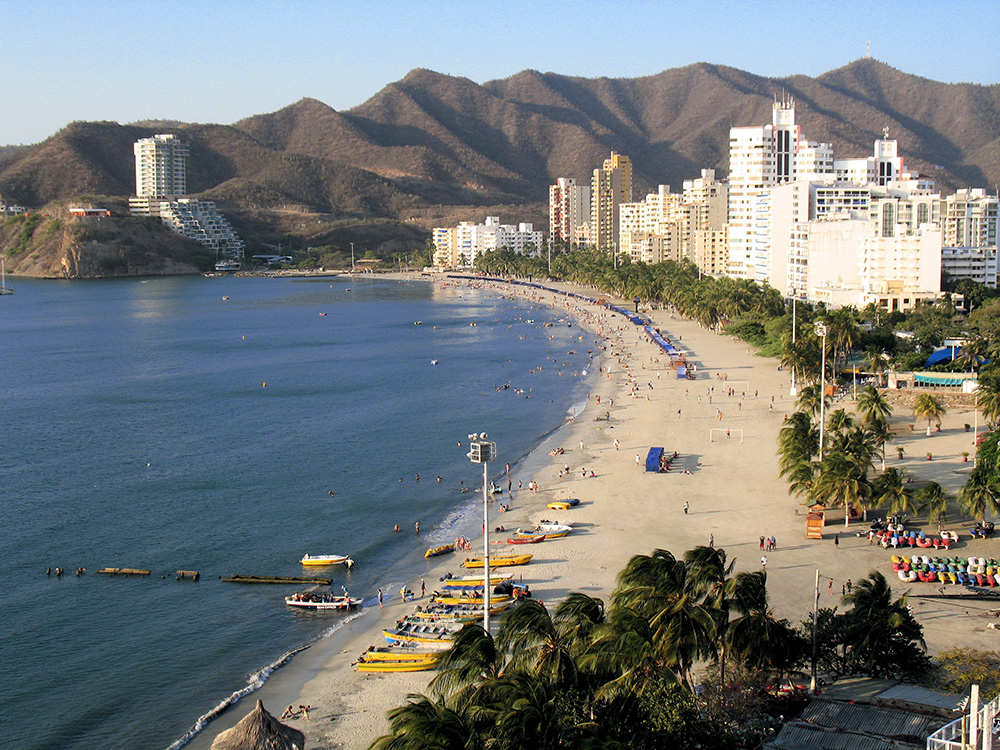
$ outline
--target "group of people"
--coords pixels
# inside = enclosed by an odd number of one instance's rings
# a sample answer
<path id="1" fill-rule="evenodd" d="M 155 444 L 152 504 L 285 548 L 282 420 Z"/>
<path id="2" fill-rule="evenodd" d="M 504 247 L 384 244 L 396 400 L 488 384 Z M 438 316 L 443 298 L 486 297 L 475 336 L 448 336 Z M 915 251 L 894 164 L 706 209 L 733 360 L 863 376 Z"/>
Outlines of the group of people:
<path id="1" fill-rule="evenodd" d="M 763 535 L 759 537 L 759 545 L 761 551 L 772 551 L 776 549 L 776 540 L 774 536 L 767 537 Z"/>
<path id="2" fill-rule="evenodd" d="M 455 543 L 455 551 L 467 551 L 472 549 L 472 545 L 470 541 L 463 536 L 456 538 Z"/>
<path id="3" fill-rule="evenodd" d="M 295 718 L 301 716 L 307 720 L 310 720 L 309 716 L 309 712 L 312 708 L 312 706 L 299 704 L 297 711 L 290 704 L 284 711 L 280 718 L 282 719 Z"/>

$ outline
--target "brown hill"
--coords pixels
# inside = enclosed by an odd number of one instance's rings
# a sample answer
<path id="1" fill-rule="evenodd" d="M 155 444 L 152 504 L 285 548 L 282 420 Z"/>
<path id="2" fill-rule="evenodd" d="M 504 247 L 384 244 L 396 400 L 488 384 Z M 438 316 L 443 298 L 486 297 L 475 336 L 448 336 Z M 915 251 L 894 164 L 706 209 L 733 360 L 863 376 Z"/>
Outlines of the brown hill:
<path id="1" fill-rule="evenodd" d="M 769 122 L 771 101 L 784 94 L 796 98 L 798 119 L 807 139 L 833 142 L 838 157 L 866 156 L 886 126 L 911 167 L 933 176 L 944 190 L 959 186 L 990 186 L 1000 181 L 1000 85 L 945 84 L 909 75 L 872 59 L 863 59 L 815 78 L 800 76 L 770 79 L 728 67 L 699 63 L 636 79 L 585 79 L 527 70 L 503 80 L 478 85 L 469 80 L 417 69 L 350 111 L 339 112 L 308 98 L 273 113 L 252 117 L 232 125 L 185 125 L 169 128 L 191 142 L 190 190 L 251 211 L 286 210 L 332 214 L 339 218 L 408 218 L 436 213 L 434 206 L 534 205 L 545 200 L 547 185 L 560 175 L 586 179 L 612 149 L 632 156 L 637 194 L 662 182 L 676 187 L 705 167 L 727 168 L 729 127 Z M 8 201 L 37 205 L 82 194 L 126 195 L 132 191 L 132 141 L 155 132 L 157 124 L 74 123 L 41 144 L 0 156 L 0 192 Z"/>

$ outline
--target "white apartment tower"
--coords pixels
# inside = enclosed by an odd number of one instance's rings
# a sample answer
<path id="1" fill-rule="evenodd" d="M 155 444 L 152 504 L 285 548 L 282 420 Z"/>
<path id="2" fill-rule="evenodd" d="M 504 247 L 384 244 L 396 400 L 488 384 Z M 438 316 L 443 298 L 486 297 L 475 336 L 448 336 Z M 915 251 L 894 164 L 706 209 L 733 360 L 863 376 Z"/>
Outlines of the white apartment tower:
<path id="1" fill-rule="evenodd" d="M 729 275 L 764 281 L 770 272 L 765 258 L 760 258 L 755 246 L 756 225 L 755 218 L 760 194 L 769 188 L 807 176 L 832 173 L 832 147 L 828 144 L 802 141 L 800 129 L 796 124 L 794 102 L 784 100 L 773 104 L 771 125 L 732 128 L 730 132 L 729 243 Z"/>
<path id="2" fill-rule="evenodd" d="M 160 201 L 174 199 L 187 194 L 186 179 L 186 164 L 189 153 L 189 144 L 180 140 L 173 134 L 157 134 L 152 137 L 138 140 L 134 145 L 136 192 L 137 201 L 130 201 L 133 213 L 158 215 L 158 205 Z"/>
<path id="3" fill-rule="evenodd" d="M 591 204 L 590 187 L 578 185 L 573 178 L 558 178 L 556 184 L 549 187 L 549 222 L 550 240 L 553 244 L 562 243 L 568 247 L 586 241 L 586 230 L 590 218 Z"/>
<path id="4" fill-rule="evenodd" d="M 943 233 L 942 267 L 952 279 L 969 279 L 995 288 L 998 284 L 998 275 L 1000 268 L 998 261 L 998 198 L 987 194 L 983 189 L 961 189 L 942 201 L 941 217 Z"/>

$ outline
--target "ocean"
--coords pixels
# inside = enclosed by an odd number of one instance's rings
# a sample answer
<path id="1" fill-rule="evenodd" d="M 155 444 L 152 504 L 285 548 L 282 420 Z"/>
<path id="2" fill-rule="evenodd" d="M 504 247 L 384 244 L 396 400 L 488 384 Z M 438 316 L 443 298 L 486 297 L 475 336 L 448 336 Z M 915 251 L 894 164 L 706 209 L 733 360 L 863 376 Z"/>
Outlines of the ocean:
<path id="1" fill-rule="evenodd" d="M 482 470 L 466 457 L 468 433 L 487 431 L 500 450 L 491 476 L 516 463 L 585 402 L 592 340 L 561 312 L 462 285 L 369 278 L 170 278 L 67 282 L 16 279 L 15 294 L 0 298 L 0 400 L 3 416 L 0 461 L 0 558 L 5 562 L 0 651 L 5 669 L 0 734 L 9 748 L 162 750 L 182 746 L 199 719 L 254 688 L 290 654 L 336 630 L 343 617 L 289 611 L 281 599 L 296 588 L 221 582 L 229 574 L 305 575 L 298 561 L 303 554 L 350 554 L 357 565 L 323 570 L 341 587 L 370 601 L 377 589 L 421 575 L 425 548 L 479 532 L 482 496 L 462 490 L 481 486 Z M 105 577 L 95 571 L 105 567 L 150 569 L 149 577 Z M 198 570 L 200 581 L 176 580 L 178 570 Z"/>

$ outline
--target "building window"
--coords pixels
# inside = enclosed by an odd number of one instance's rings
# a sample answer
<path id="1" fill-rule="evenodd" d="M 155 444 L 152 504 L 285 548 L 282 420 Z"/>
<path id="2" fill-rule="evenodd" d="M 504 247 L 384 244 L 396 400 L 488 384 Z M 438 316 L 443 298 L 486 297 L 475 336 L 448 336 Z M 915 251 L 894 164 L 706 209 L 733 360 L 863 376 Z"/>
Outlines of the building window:
<path id="1" fill-rule="evenodd" d="M 917 218 L 917 222 L 918 226 L 925 223 L 929 222 L 929 209 L 927 203 L 922 203 L 918 205 Z"/>
<path id="2" fill-rule="evenodd" d="M 894 207 L 890 202 L 883 205 L 882 212 L 882 232 L 881 236 L 887 238 L 894 236 L 894 226 L 895 222 Z"/>

